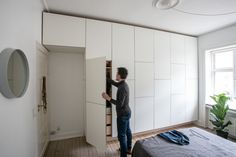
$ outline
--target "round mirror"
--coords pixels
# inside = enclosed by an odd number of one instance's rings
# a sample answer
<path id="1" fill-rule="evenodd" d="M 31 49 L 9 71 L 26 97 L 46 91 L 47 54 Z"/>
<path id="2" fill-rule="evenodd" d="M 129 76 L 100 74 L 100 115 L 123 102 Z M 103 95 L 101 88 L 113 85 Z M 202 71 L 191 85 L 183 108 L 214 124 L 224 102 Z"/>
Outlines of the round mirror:
<path id="1" fill-rule="evenodd" d="M 29 78 L 29 71 L 28 62 L 26 57 L 23 51 L 16 49 L 15 49 L 8 48 L 3 50 L 0 54 L 0 90 L 3 95 L 8 98 L 15 98 L 23 96 L 28 86 Z"/>

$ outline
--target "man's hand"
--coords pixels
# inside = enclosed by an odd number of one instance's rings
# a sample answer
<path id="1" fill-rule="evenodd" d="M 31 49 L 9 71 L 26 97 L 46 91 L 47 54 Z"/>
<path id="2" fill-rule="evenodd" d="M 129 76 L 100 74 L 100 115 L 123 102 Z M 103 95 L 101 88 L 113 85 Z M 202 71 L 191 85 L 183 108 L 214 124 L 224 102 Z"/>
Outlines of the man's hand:
<path id="1" fill-rule="evenodd" d="M 110 101 L 111 99 L 111 97 L 104 92 L 103 91 L 102 96 L 105 100 Z"/>

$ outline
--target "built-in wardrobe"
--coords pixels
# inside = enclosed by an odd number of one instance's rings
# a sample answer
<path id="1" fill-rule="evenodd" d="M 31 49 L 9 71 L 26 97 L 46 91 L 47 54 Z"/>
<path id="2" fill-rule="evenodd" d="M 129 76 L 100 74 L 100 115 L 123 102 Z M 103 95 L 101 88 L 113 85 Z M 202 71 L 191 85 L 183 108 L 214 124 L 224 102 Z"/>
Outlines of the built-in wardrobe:
<path id="1" fill-rule="evenodd" d="M 84 105 L 86 109 L 85 122 L 85 134 L 87 142 L 93 145 L 99 150 L 103 151 L 106 147 L 106 142 L 109 138 L 117 136 L 115 106 L 110 104 L 101 97 L 102 92 L 108 92 L 115 100 L 116 96 L 116 87 L 106 85 L 106 79 L 109 78 L 115 79 L 116 72 L 118 67 L 126 67 L 128 70 L 128 75 L 127 82 L 129 86 L 130 94 L 130 106 L 132 111 L 131 122 L 131 128 L 133 133 L 138 133 L 191 122 L 198 120 L 198 97 L 197 38 L 163 31 L 140 27 L 98 20 L 81 18 L 49 13 L 43 13 L 43 44 L 49 48 L 53 45 L 84 48 L 85 52 L 86 72 L 86 101 Z"/>

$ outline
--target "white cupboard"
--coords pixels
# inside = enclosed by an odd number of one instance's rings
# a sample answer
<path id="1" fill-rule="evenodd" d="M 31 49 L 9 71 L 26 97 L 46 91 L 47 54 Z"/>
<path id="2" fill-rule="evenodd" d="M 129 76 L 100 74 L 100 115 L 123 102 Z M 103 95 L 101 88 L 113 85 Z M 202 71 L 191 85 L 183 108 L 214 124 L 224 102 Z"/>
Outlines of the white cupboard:
<path id="1" fill-rule="evenodd" d="M 186 122 L 186 112 L 185 95 L 183 94 L 173 94 L 175 95 L 171 95 L 171 125 L 175 125 L 180 124 Z"/>
<path id="2" fill-rule="evenodd" d="M 155 127 L 153 128 L 161 128 L 165 127 L 170 126 L 170 121 L 171 115 L 170 110 L 171 112 L 171 99 L 170 101 L 171 95 L 171 81 L 169 80 L 156 80 L 155 83 L 155 90 L 156 88 L 155 97 L 155 103 L 154 108 L 155 114 L 154 112 L 155 120 Z"/>
<path id="3" fill-rule="evenodd" d="M 86 19 L 86 58 L 91 58 L 102 57 L 106 56 L 107 61 L 108 60 L 111 60 L 111 23 L 102 21 Z"/>
<path id="4" fill-rule="evenodd" d="M 153 127 L 154 122 L 154 118 L 153 113 L 154 101 L 152 97 L 148 97 L 150 98 L 136 98 L 135 101 L 135 133 L 151 130 L 155 127 Z"/>
<path id="5" fill-rule="evenodd" d="M 197 79 L 198 77 L 198 62 L 197 45 L 197 39 L 193 37 L 187 37 L 186 35 L 185 40 L 185 48 L 186 64 L 186 78 L 189 79 Z"/>
<path id="6" fill-rule="evenodd" d="M 85 47 L 85 20 L 86 19 L 77 17 L 61 15 L 57 14 L 47 13 L 43 12 L 43 44 L 46 45 L 75 47 Z"/>
<path id="7" fill-rule="evenodd" d="M 62 15 L 47 13 L 43 13 L 43 44 L 47 46 L 52 45 L 66 47 L 85 47 L 86 65 L 86 141 L 93 145 L 99 150 L 105 150 L 106 146 L 106 102 L 101 98 L 101 93 L 106 90 L 106 69 L 112 68 L 112 78 L 115 79 L 116 73 L 118 67 L 126 67 L 128 70 L 128 76 L 127 81 L 130 91 L 130 106 L 132 111 L 131 124 L 131 129 L 136 133 L 183 123 L 198 120 L 198 84 L 197 39 L 193 37 L 138 27 L 102 21 Z M 113 104 L 112 109 L 112 126 L 112 136 L 117 137 L 116 114 L 115 107 Z M 112 97 L 116 100 L 116 87 L 112 87 Z M 106 60 L 112 60 L 112 66 L 106 68 Z"/>
<path id="8" fill-rule="evenodd" d="M 138 62 L 153 62 L 153 58 L 154 48 L 153 43 L 154 45 L 154 30 L 144 28 L 136 27 L 135 28 L 135 61 Z"/>
<path id="9" fill-rule="evenodd" d="M 186 95 L 185 93 L 186 97 L 186 122 L 195 121 L 198 119 L 198 81 L 197 79 L 194 79 L 190 80 L 186 80 Z"/>
<path id="10" fill-rule="evenodd" d="M 129 72 L 127 79 L 134 79 L 134 27 L 132 26 L 120 24 L 117 24 L 113 23 L 112 26 L 112 52 L 113 72 L 113 78 L 115 78 L 116 72 L 118 67 L 126 67 L 128 70 L 128 74 Z"/>
<path id="11" fill-rule="evenodd" d="M 86 61 L 86 141 L 97 148 L 98 151 L 102 151 L 106 150 L 106 101 L 101 97 L 101 93 L 106 90 L 106 60 L 105 56 L 100 58 L 88 59 Z"/>
<path id="12" fill-rule="evenodd" d="M 171 37 L 171 63 L 180 63 L 185 64 L 185 36 L 177 34 L 173 34 L 172 32 Z"/>
<path id="13" fill-rule="evenodd" d="M 154 54 L 155 72 L 155 79 L 170 79 L 171 77 L 171 56 L 170 37 L 170 33 L 159 31 L 155 31 L 154 42 Z"/>
<path id="14" fill-rule="evenodd" d="M 135 97 L 153 97 L 154 95 L 154 70 L 153 63 L 135 63 Z"/>
<path id="15" fill-rule="evenodd" d="M 173 94 L 184 94 L 185 92 L 186 79 L 185 72 L 185 65 L 181 64 L 172 64 L 171 67 L 171 73 L 172 77 L 171 86 L 172 87 L 171 92 Z"/>

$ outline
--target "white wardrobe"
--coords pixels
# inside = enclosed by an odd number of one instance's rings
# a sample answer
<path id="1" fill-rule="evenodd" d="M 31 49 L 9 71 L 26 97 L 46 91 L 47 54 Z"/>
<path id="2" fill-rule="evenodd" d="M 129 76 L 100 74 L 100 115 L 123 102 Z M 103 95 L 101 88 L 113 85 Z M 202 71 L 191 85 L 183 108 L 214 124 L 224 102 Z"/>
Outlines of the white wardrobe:
<path id="1" fill-rule="evenodd" d="M 197 39 L 198 38 L 151 29 L 103 21 L 88 19 L 82 20 L 78 17 L 63 16 L 64 18 L 59 19 L 57 14 L 44 13 L 44 24 L 43 41 L 44 45 L 51 45 L 52 43 L 73 46 L 73 42 L 80 41 L 82 37 L 85 43 L 81 42 L 81 47 L 85 48 L 86 70 L 86 135 L 86 141 L 95 146 L 101 151 L 106 148 L 106 102 L 101 97 L 101 93 L 106 91 L 106 61 L 112 61 L 112 77 L 115 78 L 117 67 L 126 67 L 129 73 L 127 80 L 130 90 L 130 106 L 132 111 L 131 124 L 132 133 L 137 133 L 161 128 L 194 121 L 198 120 L 198 98 Z M 116 116 L 115 107 L 113 104 L 112 109 L 112 137 L 117 137 L 116 124 Z M 79 23 L 74 22 L 74 18 L 85 23 L 79 27 Z M 116 95 L 116 88 L 112 87 L 112 94 L 114 99 Z M 67 39 L 68 34 L 72 33 L 75 37 Z M 85 26 L 84 32 L 80 32 L 83 26 Z M 61 24 L 60 28 L 55 29 L 53 28 Z M 56 41 L 60 37 L 59 33 L 62 36 L 60 41 Z"/>

